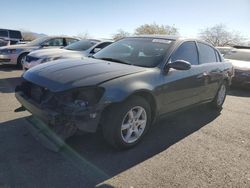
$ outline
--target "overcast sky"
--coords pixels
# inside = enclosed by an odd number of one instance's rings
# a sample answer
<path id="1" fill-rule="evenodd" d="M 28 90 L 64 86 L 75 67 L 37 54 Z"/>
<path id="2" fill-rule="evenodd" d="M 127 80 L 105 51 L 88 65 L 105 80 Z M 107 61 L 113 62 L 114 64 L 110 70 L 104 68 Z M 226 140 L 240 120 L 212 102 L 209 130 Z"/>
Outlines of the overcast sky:
<path id="1" fill-rule="evenodd" d="M 229 29 L 239 31 L 245 37 L 250 38 L 250 0 L 209 0 L 205 1 L 199 0 L 175 0 L 173 1 L 165 0 L 91 0 L 87 1 L 83 0 L 5 0 L 0 2 L 0 28 L 19 29 L 23 29 L 45 34 L 54 35 L 62 34 L 69 35 L 76 35 L 80 33 L 88 32 L 92 37 L 107 38 L 111 37 L 119 28 L 132 33 L 136 27 L 146 23 L 153 23 L 169 25 L 173 25 L 178 28 L 181 35 L 193 37 L 197 36 L 201 29 L 221 23 L 225 24 Z"/>

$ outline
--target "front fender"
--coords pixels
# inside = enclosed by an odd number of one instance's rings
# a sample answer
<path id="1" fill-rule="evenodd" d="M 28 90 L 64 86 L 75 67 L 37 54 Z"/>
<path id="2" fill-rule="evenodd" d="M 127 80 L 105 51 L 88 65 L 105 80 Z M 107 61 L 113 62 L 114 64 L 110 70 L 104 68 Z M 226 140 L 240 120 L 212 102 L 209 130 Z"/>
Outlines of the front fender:
<path id="1" fill-rule="evenodd" d="M 149 83 L 148 83 L 141 81 L 133 81 L 135 82 L 125 83 L 118 83 L 106 86 L 104 94 L 101 100 L 102 101 L 106 103 L 112 103 L 121 102 L 125 100 L 132 95 L 137 93 L 144 92 L 148 93 L 152 95 L 153 95 L 153 90 L 154 90 L 153 86 Z"/>

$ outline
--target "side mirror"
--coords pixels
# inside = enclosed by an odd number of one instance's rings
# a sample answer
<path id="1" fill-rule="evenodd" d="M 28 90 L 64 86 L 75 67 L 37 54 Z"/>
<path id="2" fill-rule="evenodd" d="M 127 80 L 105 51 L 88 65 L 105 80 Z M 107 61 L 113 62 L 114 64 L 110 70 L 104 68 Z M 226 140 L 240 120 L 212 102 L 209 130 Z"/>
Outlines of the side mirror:
<path id="1" fill-rule="evenodd" d="M 102 49 L 100 48 L 94 48 L 93 53 L 96 53 Z"/>
<path id="2" fill-rule="evenodd" d="M 168 64 L 167 65 L 168 68 L 172 68 L 178 70 L 189 70 L 191 68 L 191 64 L 189 62 L 182 60 L 177 60 Z"/>

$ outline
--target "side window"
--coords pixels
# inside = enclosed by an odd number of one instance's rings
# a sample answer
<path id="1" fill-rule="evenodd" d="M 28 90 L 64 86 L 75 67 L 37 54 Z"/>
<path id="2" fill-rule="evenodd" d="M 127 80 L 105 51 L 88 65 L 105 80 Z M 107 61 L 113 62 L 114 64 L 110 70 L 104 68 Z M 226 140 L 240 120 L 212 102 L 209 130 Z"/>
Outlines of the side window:
<path id="1" fill-rule="evenodd" d="M 44 43 L 43 44 L 43 45 L 48 46 L 63 46 L 63 38 L 54 38 L 56 39 L 51 39 Z"/>
<path id="2" fill-rule="evenodd" d="M 198 55 L 196 46 L 195 42 L 191 42 L 185 42 L 172 54 L 171 59 L 172 62 L 178 60 L 183 60 L 187 61 L 193 65 L 198 65 Z"/>
<path id="3" fill-rule="evenodd" d="M 0 28 L 0 37 L 10 37 L 8 35 L 8 31 L 6 30 L 1 30 Z"/>
<path id="4" fill-rule="evenodd" d="M 9 34 L 10 38 L 18 39 L 22 39 L 22 36 L 20 31 L 11 31 L 10 29 Z"/>
<path id="5" fill-rule="evenodd" d="M 216 62 L 216 56 L 215 52 L 213 48 L 205 44 L 201 43 L 198 42 L 199 53 L 200 61 L 201 64 L 208 63 Z"/>
<path id="6" fill-rule="evenodd" d="M 111 42 L 104 42 L 100 44 L 95 47 L 91 52 L 91 53 L 95 53 L 99 51 L 107 46 L 111 44 Z"/>
<path id="7" fill-rule="evenodd" d="M 78 41 L 77 39 L 67 38 L 66 39 L 66 45 L 69 45 Z"/>

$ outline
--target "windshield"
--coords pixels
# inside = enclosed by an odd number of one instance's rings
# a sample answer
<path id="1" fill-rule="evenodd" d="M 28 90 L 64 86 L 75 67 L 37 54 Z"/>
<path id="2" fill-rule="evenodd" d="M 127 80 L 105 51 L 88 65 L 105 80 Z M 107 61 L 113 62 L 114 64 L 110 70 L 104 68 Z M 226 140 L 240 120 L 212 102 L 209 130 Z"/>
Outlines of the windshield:
<path id="1" fill-rule="evenodd" d="M 250 50 L 236 50 L 238 51 L 233 51 L 224 55 L 225 60 L 226 59 L 229 59 L 243 61 L 250 61 Z"/>
<path id="2" fill-rule="evenodd" d="M 86 40 L 82 40 L 77 42 L 76 42 L 65 47 L 65 49 L 69 50 L 80 51 L 84 51 L 88 49 L 97 43 L 96 41 Z"/>
<path id="3" fill-rule="evenodd" d="M 37 46 L 49 39 L 48 37 L 43 37 L 36 39 L 28 43 L 28 44 L 32 45 Z"/>
<path id="4" fill-rule="evenodd" d="M 139 38 L 126 38 L 118 41 L 110 45 L 103 49 L 99 52 L 94 55 L 94 58 L 108 60 L 120 63 L 130 64 L 138 66 L 147 67 L 154 67 L 156 66 L 163 61 L 166 55 L 166 52 L 173 40 L 163 39 L 145 38 L 141 38 L 137 37 Z"/>

